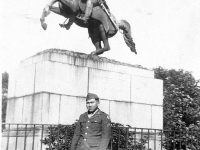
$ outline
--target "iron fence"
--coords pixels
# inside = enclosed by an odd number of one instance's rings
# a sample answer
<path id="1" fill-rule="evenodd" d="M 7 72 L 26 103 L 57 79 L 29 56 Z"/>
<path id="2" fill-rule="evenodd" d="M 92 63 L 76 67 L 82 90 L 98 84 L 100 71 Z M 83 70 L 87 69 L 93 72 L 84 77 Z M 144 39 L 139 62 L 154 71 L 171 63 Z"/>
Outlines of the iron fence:
<path id="1" fill-rule="evenodd" d="M 165 130 L 157 129 L 142 128 L 120 127 L 112 127 L 112 137 L 109 146 L 109 150 L 200 150 L 200 132 L 196 130 L 190 131 Z M 3 123 L 2 125 L 3 129 L 1 142 L 2 142 L 1 146 L 1 150 L 66 150 L 70 149 L 71 140 L 73 135 L 73 132 L 75 128 L 75 125 L 62 125 L 50 124 L 52 125 L 46 124 L 17 124 Z"/>

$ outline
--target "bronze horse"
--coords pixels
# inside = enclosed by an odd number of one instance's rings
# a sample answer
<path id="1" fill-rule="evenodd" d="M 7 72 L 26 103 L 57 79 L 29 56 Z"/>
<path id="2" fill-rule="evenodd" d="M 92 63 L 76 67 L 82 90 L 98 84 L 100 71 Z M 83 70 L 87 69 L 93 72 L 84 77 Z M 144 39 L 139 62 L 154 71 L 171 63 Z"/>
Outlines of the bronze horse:
<path id="1" fill-rule="evenodd" d="M 131 29 L 130 25 L 127 21 L 123 20 L 117 21 L 114 16 L 110 13 L 106 13 L 106 9 L 104 11 L 100 5 L 99 0 L 93 0 L 94 7 L 90 18 L 87 24 L 84 23 L 78 18 L 84 15 L 85 6 L 86 0 L 53 0 L 48 4 L 47 4 L 43 11 L 42 15 L 40 19 L 41 23 L 41 25 L 45 31 L 47 29 L 47 25 L 45 22 L 45 17 L 47 17 L 51 11 L 62 16 L 63 16 L 69 20 L 67 24 L 60 24 L 61 27 L 65 27 L 68 30 L 73 23 L 81 27 L 88 28 L 89 35 L 96 49 L 97 50 L 93 52 L 90 54 L 98 55 L 102 54 L 106 51 L 110 50 L 110 46 L 108 40 L 108 39 L 116 34 L 118 30 L 122 30 L 123 31 L 123 35 L 125 42 L 132 52 L 134 52 L 137 54 L 134 43 L 131 36 Z M 59 6 L 60 7 L 54 7 L 53 4 L 55 3 L 58 2 Z M 101 42 L 102 40 L 103 42 L 104 47 L 102 47 Z"/>

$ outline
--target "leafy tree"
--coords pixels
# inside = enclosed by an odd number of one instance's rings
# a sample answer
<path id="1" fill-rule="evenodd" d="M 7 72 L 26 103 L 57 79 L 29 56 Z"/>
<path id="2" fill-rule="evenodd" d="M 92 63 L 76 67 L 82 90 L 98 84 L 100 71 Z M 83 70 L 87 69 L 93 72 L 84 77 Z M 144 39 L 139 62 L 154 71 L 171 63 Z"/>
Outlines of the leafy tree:
<path id="1" fill-rule="evenodd" d="M 175 69 L 168 70 L 160 67 L 154 69 L 155 73 L 155 78 L 163 80 L 163 95 L 164 93 L 163 107 L 164 125 L 164 129 L 173 130 L 177 130 L 181 131 L 171 134 L 166 133 L 166 139 L 169 144 L 164 146 L 170 149 L 175 146 L 177 148 L 186 148 L 186 144 L 188 149 L 200 149 L 200 143 L 196 142 L 198 139 L 200 131 L 200 87 L 198 87 L 199 80 L 195 80 L 191 73 L 186 71 L 180 70 L 173 70 Z M 175 139 L 182 136 L 182 142 Z"/>
<path id="2" fill-rule="evenodd" d="M 7 72 L 3 72 L 5 73 L 2 73 L 2 122 L 5 122 L 6 117 L 6 113 L 7 99 L 8 88 L 9 74 Z"/>

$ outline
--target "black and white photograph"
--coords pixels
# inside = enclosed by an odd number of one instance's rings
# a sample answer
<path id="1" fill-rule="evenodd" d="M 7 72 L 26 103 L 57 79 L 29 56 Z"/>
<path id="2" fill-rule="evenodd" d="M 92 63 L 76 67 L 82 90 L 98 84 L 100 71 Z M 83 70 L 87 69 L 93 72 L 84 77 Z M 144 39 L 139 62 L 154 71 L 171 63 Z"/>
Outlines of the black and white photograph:
<path id="1" fill-rule="evenodd" d="M 1 2 L 0 17 L 0 47 L 1 95 L 2 99 L 1 106 L 1 133 L 0 138 L 1 150 L 200 150 L 200 0 L 194 0 L 63 0 L 5 0 Z"/>

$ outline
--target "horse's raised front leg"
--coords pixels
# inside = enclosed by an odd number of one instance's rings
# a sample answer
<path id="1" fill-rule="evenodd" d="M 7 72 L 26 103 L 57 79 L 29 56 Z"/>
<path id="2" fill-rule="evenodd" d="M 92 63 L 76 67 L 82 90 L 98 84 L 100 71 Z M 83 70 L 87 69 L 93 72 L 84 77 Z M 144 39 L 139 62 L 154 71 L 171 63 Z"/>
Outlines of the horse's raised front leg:
<path id="1" fill-rule="evenodd" d="M 45 17 L 47 17 L 50 13 L 50 6 L 51 8 L 53 4 L 59 0 L 53 0 L 48 4 L 47 4 L 45 8 L 43 10 L 42 15 L 40 19 L 41 25 L 44 30 L 48 29 L 47 28 L 47 24 L 45 22 Z"/>

